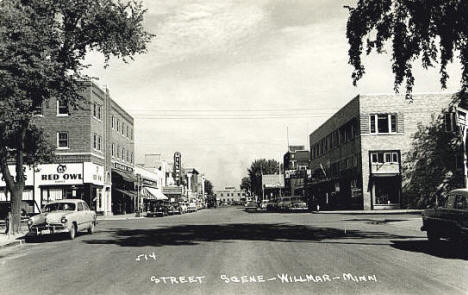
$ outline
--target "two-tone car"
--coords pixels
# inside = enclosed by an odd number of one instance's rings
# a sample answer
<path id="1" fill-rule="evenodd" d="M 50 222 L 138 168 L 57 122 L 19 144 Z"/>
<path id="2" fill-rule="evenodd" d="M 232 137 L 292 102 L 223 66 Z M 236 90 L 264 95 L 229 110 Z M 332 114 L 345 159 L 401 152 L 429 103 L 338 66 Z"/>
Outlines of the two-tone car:
<path id="1" fill-rule="evenodd" d="M 96 212 L 90 209 L 86 202 L 80 199 L 66 199 L 52 202 L 46 205 L 43 209 L 41 213 L 31 217 L 27 222 L 29 231 L 26 237 L 28 238 L 35 237 L 47 234 L 67 234 L 70 239 L 74 239 L 77 233 L 78 232 L 86 230 L 89 234 L 93 233 L 97 223 L 96 218 Z"/>

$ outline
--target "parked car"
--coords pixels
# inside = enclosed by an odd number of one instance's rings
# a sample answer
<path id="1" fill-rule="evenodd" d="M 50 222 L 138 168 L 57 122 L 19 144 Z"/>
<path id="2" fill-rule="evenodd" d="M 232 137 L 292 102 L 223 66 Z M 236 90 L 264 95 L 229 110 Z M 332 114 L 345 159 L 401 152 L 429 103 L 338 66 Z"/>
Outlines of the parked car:
<path id="1" fill-rule="evenodd" d="M 188 205 L 184 202 L 183 201 L 180 205 L 182 215 L 183 214 L 187 213 L 187 211 Z"/>
<path id="2" fill-rule="evenodd" d="M 278 205 L 278 210 L 281 212 L 285 212 L 289 211 L 289 210 L 291 206 L 291 197 L 281 197 L 279 202 Z"/>
<path id="3" fill-rule="evenodd" d="M 146 216 L 149 217 L 155 217 L 153 216 L 160 217 L 167 216 L 169 213 L 169 208 L 170 206 L 169 201 L 165 200 L 151 200 L 148 203 Z"/>
<path id="4" fill-rule="evenodd" d="M 269 202 L 269 200 L 262 200 L 258 208 L 261 211 L 267 211 L 268 206 Z"/>
<path id="5" fill-rule="evenodd" d="M 96 219 L 96 212 L 90 209 L 85 201 L 78 199 L 66 199 L 52 202 L 46 205 L 40 214 L 31 217 L 28 221 L 28 225 L 29 231 L 26 237 L 35 237 L 46 233 L 53 234 L 66 233 L 70 239 L 74 239 L 77 232 L 86 230 L 91 234 L 93 233 L 97 222 Z"/>
<path id="6" fill-rule="evenodd" d="M 428 239 L 432 242 L 437 241 L 441 238 L 446 238 L 458 241 L 463 241 L 465 244 L 468 239 L 468 189 L 455 189 L 448 193 L 445 204 L 439 207 L 427 209 L 423 212 L 422 217 L 423 224 L 421 228 L 422 231 L 426 231 Z"/>
<path id="7" fill-rule="evenodd" d="M 257 204 L 258 203 L 250 201 L 252 202 L 247 202 L 244 208 L 245 211 L 248 212 L 256 212 L 257 210 Z"/>
<path id="8" fill-rule="evenodd" d="M 181 206 L 179 202 L 172 202 L 169 207 L 168 212 L 169 215 L 182 214 L 182 210 Z"/>
<path id="9" fill-rule="evenodd" d="M 292 197 L 291 200 L 289 211 L 294 212 L 304 212 L 308 211 L 308 207 L 306 202 L 300 197 Z"/>
<path id="10" fill-rule="evenodd" d="M 189 213 L 198 211 L 197 210 L 197 206 L 195 202 L 190 202 L 187 207 L 187 212 Z"/>

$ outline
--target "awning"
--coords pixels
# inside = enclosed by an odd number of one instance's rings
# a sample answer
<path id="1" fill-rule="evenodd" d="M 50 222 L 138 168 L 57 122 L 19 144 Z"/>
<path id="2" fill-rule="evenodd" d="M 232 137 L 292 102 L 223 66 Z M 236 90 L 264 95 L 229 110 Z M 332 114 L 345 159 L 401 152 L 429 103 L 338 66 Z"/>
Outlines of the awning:
<path id="1" fill-rule="evenodd" d="M 126 195 L 131 198 L 136 198 L 137 196 L 136 192 L 132 191 L 125 190 L 121 189 L 114 188 L 112 189 Z"/>
<path id="2" fill-rule="evenodd" d="M 168 200 L 167 196 L 166 196 L 158 189 L 153 188 L 149 187 L 143 187 L 143 189 L 142 190 L 146 192 L 142 192 L 143 197 L 147 199 L 164 200 Z"/>
<path id="3" fill-rule="evenodd" d="M 125 172 L 116 170 L 112 170 L 112 173 L 115 173 L 121 177 L 122 177 L 123 180 L 127 182 L 136 182 L 137 180 L 136 176 L 130 173 Z"/>

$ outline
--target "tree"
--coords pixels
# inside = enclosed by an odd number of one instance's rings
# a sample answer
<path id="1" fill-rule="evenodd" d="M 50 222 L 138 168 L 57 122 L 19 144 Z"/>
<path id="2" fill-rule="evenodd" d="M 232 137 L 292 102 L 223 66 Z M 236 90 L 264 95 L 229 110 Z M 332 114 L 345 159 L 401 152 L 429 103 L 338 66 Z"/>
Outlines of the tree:
<path id="1" fill-rule="evenodd" d="M 406 80 L 406 91 L 409 96 L 414 84 L 414 77 L 412 73 L 412 63 L 419 57 L 425 70 L 440 62 L 440 80 L 441 86 L 444 90 L 449 76 L 446 70 L 448 63 L 453 61 L 454 54 L 458 54 L 462 68 L 461 90 L 465 91 L 468 87 L 468 17 L 468 2 L 463 0 L 359 0 L 356 8 L 348 7 L 350 14 L 347 25 L 347 37 L 350 47 L 348 52 L 349 62 L 354 68 L 352 76 L 354 86 L 366 71 L 361 59 L 364 48 L 368 56 L 374 49 L 378 54 L 386 52 L 384 46 L 387 40 L 392 43 L 392 70 L 394 74 L 394 88 L 396 92 L 404 80 Z"/>
<path id="2" fill-rule="evenodd" d="M 447 132 L 444 117 L 447 113 L 442 113 L 438 117 L 434 116 L 431 123 L 427 126 L 418 126 L 417 132 L 415 132 L 410 150 L 404 156 L 404 160 L 402 166 L 402 172 L 404 181 L 402 185 L 403 196 L 402 203 L 403 206 L 413 208 L 424 208 L 428 205 L 434 205 L 438 202 L 442 201 L 446 192 L 463 185 L 463 149 L 463 143 L 462 136 L 457 132 Z"/>
<path id="3" fill-rule="evenodd" d="M 279 162 L 273 159 L 268 160 L 264 159 L 259 159 L 252 162 L 251 166 L 248 170 L 248 174 L 250 179 L 251 187 L 251 191 L 258 196 L 262 195 L 262 175 L 269 174 L 279 174 Z"/>
<path id="4" fill-rule="evenodd" d="M 251 190 L 251 182 L 250 177 L 243 177 L 241 181 L 240 188 L 242 190 L 247 191 L 245 192 L 250 192 Z"/>
<path id="5" fill-rule="evenodd" d="M 53 97 L 76 107 L 81 98 L 80 91 L 90 78 L 81 72 L 88 66 L 83 62 L 86 55 L 91 50 L 104 54 L 106 67 L 111 56 L 115 56 L 125 61 L 137 54 L 146 52 L 146 45 L 153 36 L 144 30 L 142 24 L 145 11 L 140 3 L 134 1 L 127 3 L 110 0 L 2 0 L 0 5 L 0 168 L 8 189 L 11 193 L 11 216 L 9 233 L 18 233 L 20 222 L 20 208 L 24 185 L 23 165 L 33 165 L 49 159 L 52 154 L 51 147 L 46 144 L 42 131 L 35 127 L 33 117 L 35 111 L 46 101 Z M 8 163 L 14 163 L 15 177 L 8 167 Z"/>
<path id="6" fill-rule="evenodd" d="M 206 192 L 208 196 L 214 195 L 213 194 L 213 186 L 210 180 L 205 179 L 204 184 L 205 190 L 205 194 Z"/>

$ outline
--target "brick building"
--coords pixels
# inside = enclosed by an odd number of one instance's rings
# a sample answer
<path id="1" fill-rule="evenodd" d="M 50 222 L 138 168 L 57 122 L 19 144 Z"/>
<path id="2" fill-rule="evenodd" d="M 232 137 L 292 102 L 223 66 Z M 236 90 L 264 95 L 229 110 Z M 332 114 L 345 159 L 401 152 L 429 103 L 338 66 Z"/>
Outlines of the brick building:
<path id="1" fill-rule="evenodd" d="M 432 120 L 433 116 L 438 116 L 447 111 L 454 99 L 454 95 L 440 94 L 414 94 L 411 101 L 400 95 L 360 95 L 354 98 L 323 124 L 309 136 L 311 156 L 311 176 L 307 183 L 307 196 L 320 204 L 321 208 L 340 209 L 358 209 L 371 210 L 399 208 L 402 192 L 402 175 L 401 164 L 412 143 L 412 137 L 417 130 L 418 125 L 427 126 Z"/>
<path id="2" fill-rule="evenodd" d="M 127 197 L 132 194 L 126 192 L 133 190 L 133 181 L 135 177 L 130 173 L 133 169 L 134 150 L 133 135 L 133 118 L 114 102 L 109 96 L 108 92 L 102 90 L 92 82 L 88 82 L 82 93 L 83 100 L 79 101 L 75 107 L 53 98 L 43 104 L 42 108 L 38 110 L 33 122 L 44 130 L 45 134 L 51 145 L 56 147 L 55 153 L 56 157 L 54 163 L 39 165 L 35 171 L 27 167 L 26 191 L 22 199 L 34 201 L 36 208 L 29 208 L 37 212 L 40 207 L 54 200 L 69 198 L 80 198 L 84 200 L 100 214 L 112 214 L 113 209 L 118 209 L 118 204 L 123 201 L 116 192 L 115 199 L 113 195 L 114 188 L 120 189 Z M 4 184 L 0 182 L 0 188 L 3 192 L 0 198 L 9 199 L 5 194 Z M 132 184 L 125 187 L 124 180 Z"/>
<path id="3" fill-rule="evenodd" d="M 283 159 L 283 163 L 285 178 L 285 195 L 303 195 L 304 187 L 304 180 L 306 177 L 307 170 L 309 166 L 310 156 L 310 152 L 304 148 L 304 146 L 301 145 L 297 146 L 289 146 L 288 152 L 284 154 Z"/>

